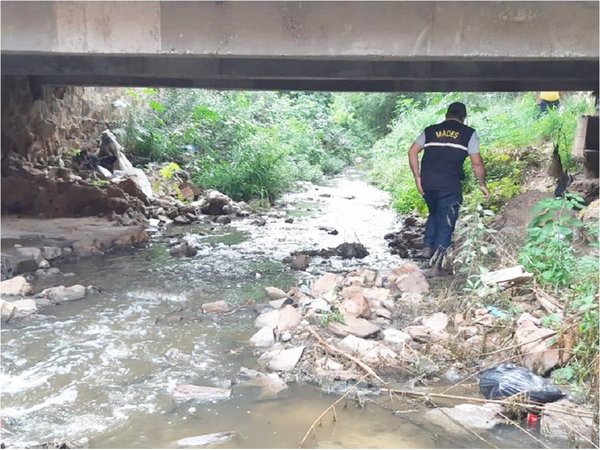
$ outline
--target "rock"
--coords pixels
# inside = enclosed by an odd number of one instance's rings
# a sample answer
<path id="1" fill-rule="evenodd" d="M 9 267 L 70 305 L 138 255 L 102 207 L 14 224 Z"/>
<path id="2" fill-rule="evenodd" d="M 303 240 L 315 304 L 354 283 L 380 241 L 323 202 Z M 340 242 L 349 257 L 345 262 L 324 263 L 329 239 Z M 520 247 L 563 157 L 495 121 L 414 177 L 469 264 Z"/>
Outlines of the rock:
<path id="1" fill-rule="evenodd" d="M 157 217 L 160 222 L 166 224 L 168 224 L 172 222 L 172 221 L 168 216 L 164 215 L 158 215 Z"/>
<path id="2" fill-rule="evenodd" d="M 401 345 L 408 344 L 412 341 L 412 337 L 409 334 L 393 328 L 389 328 L 382 331 L 383 341 L 388 343 L 393 344 Z"/>
<path id="3" fill-rule="evenodd" d="M 463 426 L 476 431 L 481 430 L 489 430 L 504 422 L 499 414 L 502 410 L 502 405 L 490 403 L 486 403 L 482 405 L 464 404 L 458 405 L 452 408 L 444 407 L 432 409 L 425 413 L 425 417 L 438 426 L 447 431 L 458 434 L 466 433 Z"/>
<path id="4" fill-rule="evenodd" d="M 39 262 L 43 259 L 42 257 L 42 253 L 40 249 L 35 247 L 19 247 L 15 249 L 16 253 L 24 257 L 29 259 L 34 260 L 39 264 Z"/>
<path id="5" fill-rule="evenodd" d="M 480 330 L 479 327 L 475 326 L 462 326 L 457 328 L 458 335 L 463 337 L 466 340 L 480 334 Z"/>
<path id="6" fill-rule="evenodd" d="M 425 326 L 421 325 L 415 325 L 404 328 L 404 330 L 415 341 L 424 343 L 431 342 L 434 338 L 431 333 L 431 329 Z"/>
<path id="7" fill-rule="evenodd" d="M 215 190 L 206 190 L 206 197 L 204 203 L 201 207 L 201 213 L 209 215 L 224 215 L 228 214 L 224 210 L 225 206 L 230 205 L 232 201 L 229 197 Z"/>
<path id="8" fill-rule="evenodd" d="M 315 299 L 306 299 L 301 302 L 302 307 L 305 307 L 312 310 L 319 312 L 331 312 L 331 306 L 325 299 L 321 298 Z"/>
<path id="9" fill-rule="evenodd" d="M 206 303 L 201 306 L 203 312 L 206 313 L 224 313 L 229 312 L 230 309 L 226 302 L 222 300 L 219 301 Z"/>
<path id="10" fill-rule="evenodd" d="M 17 276 L 10 279 L 0 282 L 0 294 L 10 296 L 19 295 L 27 295 L 31 294 L 32 290 L 31 286 L 23 276 Z"/>
<path id="11" fill-rule="evenodd" d="M 66 302 L 71 301 L 82 299 L 86 296 L 86 288 L 81 285 L 74 285 L 70 287 L 61 286 L 49 288 L 42 291 L 40 295 L 45 298 L 48 299 L 54 303 Z"/>
<path id="12" fill-rule="evenodd" d="M 179 215 L 174 218 L 173 217 L 173 222 L 177 224 L 190 224 L 191 222 L 191 220 L 187 217 L 183 215 Z"/>
<path id="13" fill-rule="evenodd" d="M 321 295 L 332 290 L 341 282 L 343 278 L 337 274 L 331 273 L 326 273 L 323 275 L 313 283 L 311 290 L 316 295 Z"/>
<path id="14" fill-rule="evenodd" d="M 235 436 L 235 432 L 232 431 L 228 432 L 224 432 L 214 433 L 180 439 L 175 443 L 179 446 L 185 447 L 189 446 L 198 447 L 203 447 L 211 445 L 220 444 L 227 441 L 231 440 Z"/>
<path id="15" fill-rule="evenodd" d="M 386 360 L 395 359 L 399 356 L 395 352 L 386 347 L 379 342 L 366 340 L 355 336 L 349 335 L 344 338 L 338 345 L 340 349 L 348 352 L 352 354 L 356 354 L 366 362 L 373 363 L 377 363 Z"/>
<path id="16" fill-rule="evenodd" d="M 266 326 L 262 328 L 251 337 L 249 341 L 256 347 L 271 347 L 275 342 L 273 331 L 271 327 Z"/>
<path id="17" fill-rule="evenodd" d="M 392 287 L 392 292 L 398 292 L 402 293 L 406 292 L 418 294 L 423 294 L 429 291 L 429 284 L 425 276 L 416 264 L 408 262 L 405 263 L 393 270 L 387 278 Z"/>
<path id="18" fill-rule="evenodd" d="M 301 313 L 297 309 L 290 305 L 287 305 L 282 309 L 278 319 L 277 330 L 282 331 L 293 330 L 299 326 L 302 319 Z"/>
<path id="19" fill-rule="evenodd" d="M 554 348 L 556 344 L 550 342 L 557 332 L 547 328 L 539 328 L 529 321 L 524 321 L 518 327 L 515 333 L 515 340 L 523 357 L 523 365 L 536 373 L 542 375 L 562 362 L 560 354 L 558 349 Z M 564 352 L 564 356 L 567 357 L 568 352 Z"/>
<path id="20" fill-rule="evenodd" d="M 28 316 L 33 314 L 38 311 L 38 307 L 34 299 L 23 299 L 22 300 L 18 300 L 11 302 L 16 309 L 14 316 L 16 318 L 20 318 Z"/>
<path id="21" fill-rule="evenodd" d="M 38 267 L 41 269 L 48 269 L 50 267 L 50 263 L 47 260 L 43 259 L 39 262 Z"/>
<path id="22" fill-rule="evenodd" d="M 288 388 L 287 384 L 281 378 L 277 373 L 264 374 L 257 372 L 250 380 L 239 384 L 242 386 L 252 386 L 261 388 L 261 392 L 259 398 L 261 400 L 274 399 L 278 397 L 278 393 Z"/>
<path id="23" fill-rule="evenodd" d="M 273 329 L 276 329 L 278 325 L 279 319 L 280 313 L 281 315 L 281 310 L 271 310 L 273 311 L 266 312 L 257 317 L 254 324 L 254 328 L 262 328 L 267 326 Z"/>
<path id="24" fill-rule="evenodd" d="M 41 247 L 41 249 L 42 257 L 47 260 L 53 260 L 62 256 L 63 252 L 63 251 L 60 247 L 48 246 L 43 246 L 45 247 Z"/>
<path id="25" fill-rule="evenodd" d="M 268 303 L 272 308 L 276 309 L 280 309 L 287 305 L 290 305 L 294 303 L 292 298 L 282 298 L 281 299 L 268 301 Z"/>
<path id="26" fill-rule="evenodd" d="M 280 334 L 279 340 L 282 342 L 287 342 L 291 341 L 293 337 L 291 333 L 292 332 L 286 331 Z"/>
<path id="27" fill-rule="evenodd" d="M 369 317 L 371 313 L 370 306 L 368 301 L 363 294 L 357 294 L 352 297 L 343 301 L 341 305 L 341 311 L 353 316 L 358 317 Z"/>
<path id="28" fill-rule="evenodd" d="M 230 224 L 232 221 L 231 217 L 227 215 L 223 215 L 216 217 L 215 222 L 223 225 Z"/>
<path id="29" fill-rule="evenodd" d="M 266 225 L 266 219 L 264 218 L 257 218 L 252 221 L 251 224 L 261 227 Z"/>
<path id="30" fill-rule="evenodd" d="M 8 302 L 2 299 L 0 299 L 0 318 L 2 322 L 4 322 L 8 321 L 13 318 L 17 311 L 17 308 L 10 302 Z"/>
<path id="31" fill-rule="evenodd" d="M 364 258 L 370 254 L 362 243 L 344 243 L 335 248 L 336 254 L 340 256 L 343 259 L 349 259 L 356 258 L 360 259 Z"/>
<path id="32" fill-rule="evenodd" d="M 371 302 L 384 302 L 388 297 L 390 293 L 390 290 L 385 288 L 372 287 L 370 288 L 364 288 L 362 294 Z"/>
<path id="33" fill-rule="evenodd" d="M 338 232 L 335 228 L 324 226 L 319 226 L 318 229 L 325 232 L 330 235 L 337 235 L 338 233 Z M 328 195 L 330 194 L 323 194 L 320 196 Z"/>
<path id="34" fill-rule="evenodd" d="M 88 285 L 87 287 L 86 285 L 86 294 L 91 295 L 95 295 L 100 293 L 102 291 L 97 287 L 92 285 Z"/>
<path id="35" fill-rule="evenodd" d="M 289 217 L 285 219 L 284 222 L 290 224 L 294 222 L 294 219 L 291 217 Z"/>
<path id="36" fill-rule="evenodd" d="M 198 252 L 196 248 L 190 245 L 186 242 L 184 242 L 171 248 L 170 251 L 171 256 L 176 256 L 191 257 L 195 256 Z"/>
<path id="37" fill-rule="evenodd" d="M 293 258 L 290 264 L 290 267 L 294 270 L 305 271 L 309 266 L 311 259 L 308 255 L 302 254 L 298 254 L 293 257 Z"/>
<path id="38" fill-rule="evenodd" d="M 592 414 L 592 410 L 577 404 L 567 399 L 563 399 L 556 402 L 549 403 L 542 408 L 541 421 L 541 428 L 543 435 L 550 439 L 562 439 L 570 441 L 571 448 L 584 448 L 589 446 L 593 432 L 593 419 L 584 417 L 577 413 L 582 410 Z M 560 412 L 556 410 L 562 410 L 567 412 L 571 412 L 571 414 Z M 588 439 L 583 439 L 582 436 Z"/>
<path id="39" fill-rule="evenodd" d="M 287 293 L 280 289 L 275 287 L 266 287 L 265 290 L 267 297 L 271 300 L 276 300 L 284 298 L 287 298 Z"/>
<path id="40" fill-rule="evenodd" d="M 455 313 L 453 317 L 453 326 L 457 328 L 462 326 L 466 324 L 466 321 L 463 313 Z"/>
<path id="41" fill-rule="evenodd" d="M 443 332 L 446 328 L 448 324 L 448 317 L 446 314 L 439 312 L 441 313 L 436 313 L 430 316 L 423 321 L 423 325 L 431 329 L 433 333 L 439 333 Z"/>
<path id="42" fill-rule="evenodd" d="M 134 174 L 125 174 L 121 176 L 111 179 L 115 184 L 126 193 L 141 200 L 145 205 L 150 205 L 150 199 L 143 190 L 147 190 L 150 185 L 147 179 L 148 185 L 143 188 L 140 184 L 138 178 L 138 173 Z M 151 186 L 150 188 L 150 195 L 151 193 Z"/>
<path id="43" fill-rule="evenodd" d="M 303 346 L 287 349 L 282 351 L 276 355 L 268 361 L 268 366 L 271 370 L 278 371 L 289 371 L 293 370 L 296 366 L 301 357 L 305 347 Z"/>
<path id="44" fill-rule="evenodd" d="M 200 403 L 216 402 L 221 400 L 225 400 L 231 398 L 231 390 L 222 388 L 183 384 L 185 385 L 179 385 L 174 388 L 172 395 L 175 400 L 183 402 L 191 400 Z"/>
<path id="45" fill-rule="evenodd" d="M 344 323 L 333 322 L 328 325 L 328 329 L 335 334 L 342 337 L 349 335 L 358 336 L 356 337 L 365 338 L 374 335 L 380 331 L 379 327 L 364 319 L 355 317 L 348 315 L 344 315 Z"/>

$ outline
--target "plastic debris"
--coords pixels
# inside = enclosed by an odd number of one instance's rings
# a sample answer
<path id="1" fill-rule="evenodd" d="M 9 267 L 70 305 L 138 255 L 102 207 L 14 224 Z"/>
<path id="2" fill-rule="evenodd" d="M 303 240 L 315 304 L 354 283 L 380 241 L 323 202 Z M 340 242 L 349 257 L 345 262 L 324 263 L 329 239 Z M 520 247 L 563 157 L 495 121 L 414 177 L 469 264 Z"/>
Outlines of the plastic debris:
<path id="1" fill-rule="evenodd" d="M 511 364 L 503 364 L 483 371 L 480 375 L 480 391 L 487 399 L 503 399 L 518 394 L 526 393 L 529 397 L 530 401 L 538 403 L 548 403 L 560 400 L 566 396 L 559 388 L 550 385 L 548 380 L 536 375 L 528 369 L 524 367 Z"/>

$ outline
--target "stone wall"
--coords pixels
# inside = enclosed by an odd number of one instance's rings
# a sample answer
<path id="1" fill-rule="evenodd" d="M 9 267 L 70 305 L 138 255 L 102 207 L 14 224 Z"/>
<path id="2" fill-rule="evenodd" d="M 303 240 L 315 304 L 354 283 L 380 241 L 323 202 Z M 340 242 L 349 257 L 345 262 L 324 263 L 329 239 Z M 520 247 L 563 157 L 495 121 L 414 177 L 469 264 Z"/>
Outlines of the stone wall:
<path id="1" fill-rule="evenodd" d="M 95 150 L 98 145 L 100 134 L 105 128 L 112 128 L 124 119 L 127 102 L 124 90 L 119 88 L 73 87 L 43 87 L 32 83 L 28 77 L 2 76 L 1 95 L 2 95 L 1 136 L 2 160 L 11 152 L 16 152 L 35 164 L 46 164 L 62 153 L 80 149 Z"/>

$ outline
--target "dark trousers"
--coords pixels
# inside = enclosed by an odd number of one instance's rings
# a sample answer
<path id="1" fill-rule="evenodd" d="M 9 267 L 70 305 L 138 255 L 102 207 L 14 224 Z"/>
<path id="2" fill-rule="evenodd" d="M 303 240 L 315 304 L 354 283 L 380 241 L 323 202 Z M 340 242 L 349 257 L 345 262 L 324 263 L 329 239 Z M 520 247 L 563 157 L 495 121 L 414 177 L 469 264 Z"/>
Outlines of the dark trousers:
<path id="1" fill-rule="evenodd" d="M 558 100 L 550 102 L 545 100 L 541 100 L 538 106 L 540 115 L 541 114 L 545 114 L 548 110 L 558 108 L 560 107 L 560 101 Z"/>
<path id="2" fill-rule="evenodd" d="M 449 247 L 451 243 L 452 237 L 459 214 L 460 206 L 462 202 L 462 192 L 456 192 L 430 191 L 425 191 L 424 198 L 429 210 L 429 215 L 426 224 L 424 241 L 424 245 L 431 248 L 437 252 L 441 246 L 442 252 Z"/>

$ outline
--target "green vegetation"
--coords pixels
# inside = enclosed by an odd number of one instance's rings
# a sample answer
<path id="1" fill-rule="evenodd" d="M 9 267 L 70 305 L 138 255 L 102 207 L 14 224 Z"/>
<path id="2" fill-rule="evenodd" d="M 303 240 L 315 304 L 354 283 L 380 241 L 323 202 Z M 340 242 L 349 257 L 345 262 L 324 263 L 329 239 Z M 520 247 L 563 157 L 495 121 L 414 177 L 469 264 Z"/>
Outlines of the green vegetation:
<path id="1" fill-rule="evenodd" d="M 598 256 L 598 222 L 585 223 L 576 217 L 575 212 L 584 206 L 581 198 L 571 195 L 561 198 L 544 200 L 538 203 L 534 210 L 536 214 L 528 229 L 528 239 L 519 256 L 519 261 L 530 271 L 534 273 L 536 281 L 544 288 L 551 290 L 565 306 L 564 323 L 555 315 L 548 316 L 546 322 L 553 328 L 559 330 L 559 334 L 568 334 L 574 327 L 577 331 L 575 344 L 572 349 L 573 357 L 567 366 L 555 372 L 554 377 L 561 382 L 573 382 L 581 385 L 593 377 L 597 369 L 599 345 L 598 338 L 599 326 L 598 295 L 600 266 Z"/>
<path id="2" fill-rule="evenodd" d="M 219 190 L 238 200 L 263 199 L 271 201 L 292 187 L 292 183 L 297 180 L 320 181 L 323 176 L 339 172 L 358 155 L 364 155 L 382 131 L 393 113 L 393 96 L 324 93 L 227 92 L 168 89 L 164 90 L 144 89 L 129 91 L 134 103 L 127 126 L 127 148 L 135 154 L 157 161 L 175 161 L 191 171 L 193 180 L 200 186 Z M 357 117 L 364 109 L 373 112 L 365 123 Z"/>
<path id="3" fill-rule="evenodd" d="M 423 95 L 419 98 L 404 95 L 398 99 L 395 118 L 391 124 L 391 131 L 374 145 L 371 178 L 373 182 L 392 193 L 394 206 L 399 212 L 426 211 L 426 206 L 416 189 L 406 156 L 409 147 L 425 127 L 443 120 L 447 105 L 457 100 L 466 103 L 469 114 L 467 122 L 476 129 L 480 138 L 481 150 L 486 166 L 491 197 L 487 202 L 488 208 L 495 210 L 520 192 L 527 169 L 539 163 L 546 143 L 551 142 L 558 144 L 563 166 L 572 169 L 574 165 L 570 153 L 578 117 L 583 114 L 591 112 L 592 105 L 588 99 L 582 96 L 572 96 L 565 99 L 562 110 L 553 110 L 540 117 L 533 93 L 525 94 L 493 93 L 489 94 L 461 93 Z M 468 159 L 465 163 L 465 202 L 467 206 L 473 206 L 484 201 L 477 187 Z"/>

